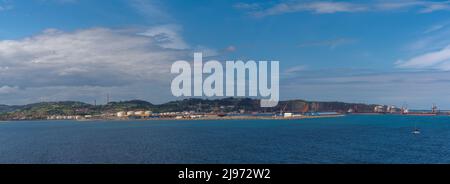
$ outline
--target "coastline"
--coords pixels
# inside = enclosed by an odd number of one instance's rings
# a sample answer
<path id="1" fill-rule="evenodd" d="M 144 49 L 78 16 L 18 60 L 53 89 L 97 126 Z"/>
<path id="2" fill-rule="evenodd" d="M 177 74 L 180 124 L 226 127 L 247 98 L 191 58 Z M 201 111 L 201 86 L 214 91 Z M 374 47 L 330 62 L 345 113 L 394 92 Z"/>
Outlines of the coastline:
<path id="1" fill-rule="evenodd" d="M 388 115 L 407 116 L 415 116 L 419 117 L 424 116 L 449 116 L 446 114 L 432 114 L 428 113 L 400 114 L 373 113 L 352 113 L 348 114 L 344 114 L 322 115 L 317 115 L 313 116 L 307 115 L 287 117 L 279 116 L 257 116 L 253 115 L 231 116 L 207 116 L 195 118 L 183 118 L 167 117 L 145 118 L 103 118 L 81 119 L 34 119 L 12 120 L 0 120 L 0 123 L 25 122 L 24 121 L 30 122 L 37 121 L 71 121 L 84 122 L 107 121 L 115 122 L 128 121 L 204 121 L 213 120 L 217 121 L 232 120 L 271 120 L 280 121 L 295 120 L 310 119 L 333 118 L 337 118 L 346 116 L 351 115 L 357 115 L 380 116 Z"/>
<path id="2" fill-rule="evenodd" d="M 292 117 L 288 118 L 282 117 L 273 117 L 253 116 L 235 116 L 215 117 L 207 117 L 191 119 L 186 119 L 166 118 L 161 118 L 145 119 L 141 119 L 144 120 L 148 120 L 152 121 L 165 120 L 185 121 L 205 120 L 290 120 L 309 119 L 327 118 L 331 118 L 342 117 L 346 115 L 325 115 L 323 116 L 310 116 Z"/>
<path id="3" fill-rule="evenodd" d="M 331 118 L 335 118 L 347 116 L 344 114 L 339 114 L 337 115 L 331 115 L 309 116 L 287 117 L 260 116 L 254 116 L 250 115 L 246 116 L 235 116 L 215 117 L 213 116 L 197 118 L 184 118 L 180 119 L 174 118 L 155 118 L 133 119 L 92 119 L 70 120 L 52 120 L 46 119 L 24 120 L 12 120 L 0 121 L 0 123 L 23 122 L 28 121 L 26 122 L 41 121 L 71 121 L 84 122 L 107 121 L 115 122 L 134 121 L 202 121 L 215 120 L 219 121 L 230 120 L 273 120 L 280 121 L 308 119 Z"/>

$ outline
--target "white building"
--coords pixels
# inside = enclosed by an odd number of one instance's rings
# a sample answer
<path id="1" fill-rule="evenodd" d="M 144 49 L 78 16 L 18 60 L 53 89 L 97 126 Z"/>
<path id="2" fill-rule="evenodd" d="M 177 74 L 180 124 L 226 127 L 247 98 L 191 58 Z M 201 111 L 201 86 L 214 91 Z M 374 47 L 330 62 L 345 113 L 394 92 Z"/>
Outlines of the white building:
<path id="1" fill-rule="evenodd" d="M 284 117 L 287 118 L 293 117 L 293 113 L 284 113 Z"/>
<path id="2" fill-rule="evenodd" d="M 397 108 L 395 106 L 391 105 L 392 106 L 388 106 L 387 111 L 387 112 L 391 113 L 395 113 L 397 110 Z"/>
<path id="3" fill-rule="evenodd" d="M 384 106 L 375 106 L 374 108 L 374 112 L 379 113 L 386 112 L 384 110 Z"/>
<path id="4" fill-rule="evenodd" d="M 125 117 L 126 115 L 127 114 L 123 111 L 119 111 L 121 112 L 117 112 L 116 116 L 117 114 L 117 117 Z"/>

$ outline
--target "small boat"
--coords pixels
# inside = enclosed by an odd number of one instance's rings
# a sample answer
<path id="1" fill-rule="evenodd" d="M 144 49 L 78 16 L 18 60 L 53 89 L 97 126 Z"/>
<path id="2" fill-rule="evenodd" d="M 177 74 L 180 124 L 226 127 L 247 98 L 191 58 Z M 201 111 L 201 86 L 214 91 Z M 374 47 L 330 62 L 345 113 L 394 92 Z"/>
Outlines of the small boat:
<path id="1" fill-rule="evenodd" d="M 413 130 L 412 134 L 416 134 L 416 135 L 421 133 L 419 128 L 417 128 L 417 122 L 415 125 L 414 132 Z"/>

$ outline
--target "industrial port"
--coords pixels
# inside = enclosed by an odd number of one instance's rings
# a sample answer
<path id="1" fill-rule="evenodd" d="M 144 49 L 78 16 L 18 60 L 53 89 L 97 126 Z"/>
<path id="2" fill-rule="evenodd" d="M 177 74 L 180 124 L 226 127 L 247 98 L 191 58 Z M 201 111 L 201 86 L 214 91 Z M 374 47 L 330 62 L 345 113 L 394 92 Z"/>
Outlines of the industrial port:
<path id="1" fill-rule="evenodd" d="M 437 106 L 433 104 L 430 110 L 409 110 L 406 106 L 398 107 L 391 105 L 375 105 L 372 112 L 359 112 L 355 109 L 351 108 L 346 111 L 348 112 L 320 112 L 316 110 L 320 108 L 316 103 L 311 106 L 308 105 L 297 111 L 286 111 L 287 103 L 277 112 L 266 113 L 262 112 L 247 112 L 244 110 L 237 112 L 222 113 L 224 112 L 202 112 L 194 111 L 172 112 L 165 112 L 155 113 L 150 110 L 126 111 L 120 111 L 112 113 L 104 113 L 96 115 L 55 115 L 47 116 L 46 120 L 77 120 L 81 121 L 92 120 L 218 120 L 225 119 L 223 120 L 238 119 L 262 119 L 283 120 L 300 119 L 321 118 L 338 117 L 350 114 L 369 114 L 376 115 L 391 114 L 417 116 L 425 116 L 450 115 L 450 112 L 444 111 L 440 111 Z"/>
<path id="2" fill-rule="evenodd" d="M 109 101 L 109 94 L 106 99 L 106 104 L 97 104 L 95 100 L 93 104 L 75 101 L 47 102 L 43 102 L 18 106 L 0 105 L 0 121 L 46 120 L 73 120 L 82 121 L 105 120 L 177 120 L 246 119 L 270 119 L 279 120 L 337 117 L 354 114 L 365 114 L 378 115 L 389 114 L 415 116 L 448 116 L 450 111 L 440 110 L 437 105 L 433 104 L 426 110 L 409 110 L 406 104 L 399 107 L 392 105 L 386 105 L 355 103 L 335 102 L 323 102 L 299 100 L 293 100 L 281 101 L 276 107 L 270 108 L 261 108 L 258 99 L 240 98 L 229 98 L 209 100 L 207 99 L 185 99 L 156 105 L 146 101 L 140 100 L 136 100 L 112 102 Z"/>

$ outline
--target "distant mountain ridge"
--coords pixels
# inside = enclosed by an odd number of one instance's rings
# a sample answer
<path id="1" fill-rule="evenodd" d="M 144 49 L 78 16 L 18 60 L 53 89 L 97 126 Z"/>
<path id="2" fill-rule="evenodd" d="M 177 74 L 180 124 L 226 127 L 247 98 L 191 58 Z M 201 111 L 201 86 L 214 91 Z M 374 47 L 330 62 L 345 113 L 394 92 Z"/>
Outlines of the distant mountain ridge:
<path id="1" fill-rule="evenodd" d="M 146 101 L 140 100 L 136 100 L 113 102 L 103 105 L 94 105 L 82 102 L 74 101 L 50 102 L 43 102 L 25 105 L 18 105 L 12 106 L 4 105 L 0 105 L 0 119 L 6 120 L 21 117 L 28 119 L 41 119 L 51 115 L 91 115 L 109 113 L 115 113 L 119 111 L 126 111 L 149 110 L 155 112 L 180 112 L 184 111 L 207 112 L 253 112 L 266 112 L 271 113 L 283 111 L 284 112 L 300 112 L 323 111 L 346 112 L 350 110 L 358 112 L 372 112 L 376 104 L 371 104 L 336 102 L 319 102 L 300 100 L 295 100 L 281 101 L 276 107 L 270 108 L 260 108 L 260 99 L 240 98 L 206 99 L 196 99 L 194 98 L 168 102 L 163 104 L 156 105 Z"/>
<path id="2" fill-rule="evenodd" d="M 20 108 L 22 106 L 14 106 L 4 105 L 0 104 L 0 114 L 2 113 L 14 111 Z"/>

